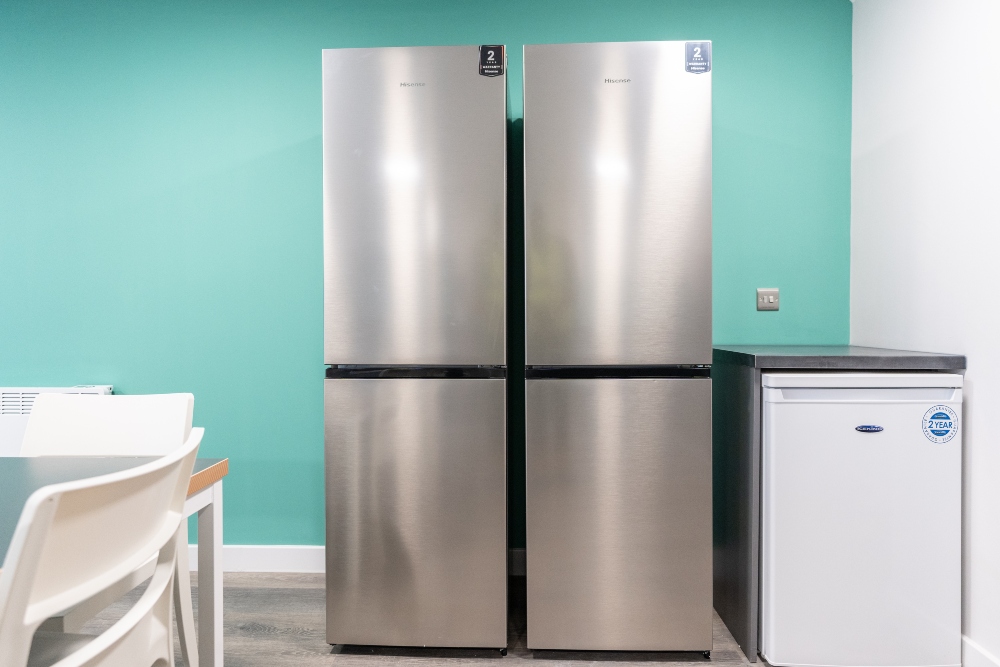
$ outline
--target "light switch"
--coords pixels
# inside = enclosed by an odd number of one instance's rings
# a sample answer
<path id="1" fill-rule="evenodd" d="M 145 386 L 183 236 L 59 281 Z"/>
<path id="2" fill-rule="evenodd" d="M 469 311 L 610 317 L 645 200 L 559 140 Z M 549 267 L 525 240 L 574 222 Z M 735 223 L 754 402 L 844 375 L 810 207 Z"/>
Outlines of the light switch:
<path id="1" fill-rule="evenodd" d="M 757 301 L 756 303 L 758 311 L 775 311 L 779 310 L 779 292 L 778 288 L 757 288 Z"/>

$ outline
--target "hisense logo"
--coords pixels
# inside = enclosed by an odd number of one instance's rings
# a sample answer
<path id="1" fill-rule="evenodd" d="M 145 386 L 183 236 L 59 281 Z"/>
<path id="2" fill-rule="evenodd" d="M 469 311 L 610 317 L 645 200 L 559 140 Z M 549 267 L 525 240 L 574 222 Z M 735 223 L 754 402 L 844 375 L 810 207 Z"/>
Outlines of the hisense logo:
<path id="1" fill-rule="evenodd" d="M 400 82 L 400 87 L 421 87 L 426 86 L 426 83 L 420 82 Z"/>
<path id="2" fill-rule="evenodd" d="M 604 81 L 606 83 L 614 84 L 625 83 L 629 83 L 631 78 L 605 78 Z"/>

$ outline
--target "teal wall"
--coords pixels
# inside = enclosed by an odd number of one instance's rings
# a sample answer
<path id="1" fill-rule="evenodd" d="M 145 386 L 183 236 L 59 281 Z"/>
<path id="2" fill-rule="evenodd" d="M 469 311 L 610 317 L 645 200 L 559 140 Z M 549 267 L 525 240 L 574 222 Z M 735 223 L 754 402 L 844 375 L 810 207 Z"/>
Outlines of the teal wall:
<path id="1" fill-rule="evenodd" d="M 323 537 L 322 468 L 322 324 L 320 48 L 349 46 L 508 43 L 513 117 L 520 116 L 520 44 L 549 42 L 678 39 L 714 40 L 715 341 L 722 343 L 847 343 L 848 337 L 851 19 L 850 0 L 655 0 L 351 1 L 115 2 L 51 1 L 0 3 L 0 386 L 111 383 L 122 393 L 190 391 L 196 395 L 195 422 L 207 428 L 203 455 L 231 457 L 231 474 L 226 483 L 226 543 L 322 543 Z M 781 287 L 782 311 L 755 313 L 754 288 Z M 511 543 L 523 544 L 523 506 L 512 496 Z M 523 461 L 522 444 L 511 441 L 512 471 Z"/>

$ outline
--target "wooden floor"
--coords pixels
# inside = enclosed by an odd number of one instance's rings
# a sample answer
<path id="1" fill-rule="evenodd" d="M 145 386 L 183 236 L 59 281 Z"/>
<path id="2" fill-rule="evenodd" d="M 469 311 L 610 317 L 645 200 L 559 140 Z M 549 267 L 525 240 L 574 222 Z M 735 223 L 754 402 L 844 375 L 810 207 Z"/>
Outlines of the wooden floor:
<path id="1" fill-rule="evenodd" d="M 714 646 L 710 660 L 697 653 L 640 653 L 529 651 L 526 647 L 525 578 L 511 578 L 508 655 L 502 658 L 497 650 L 467 650 L 328 646 L 324 640 L 325 596 L 323 575 L 291 574 L 227 573 L 224 580 L 225 667 L 281 667 L 323 665 L 339 665 L 345 667 L 431 667 L 494 663 L 495 667 L 528 661 L 553 667 L 575 667 L 605 663 L 628 665 L 659 663 L 705 667 L 713 664 L 731 666 L 746 665 L 747 661 L 717 614 L 714 619 Z M 137 592 L 96 619 L 84 631 L 99 632 L 122 613 L 137 596 Z M 177 665 L 183 665 L 178 654 Z"/>

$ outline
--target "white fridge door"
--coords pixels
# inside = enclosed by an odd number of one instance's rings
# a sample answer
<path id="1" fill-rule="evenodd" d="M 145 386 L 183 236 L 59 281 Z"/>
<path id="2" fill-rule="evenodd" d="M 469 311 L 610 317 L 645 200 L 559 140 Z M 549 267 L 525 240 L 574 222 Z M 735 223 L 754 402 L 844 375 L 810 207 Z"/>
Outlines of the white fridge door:
<path id="1" fill-rule="evenodd" d="M 802 374 L 790 380 L 764 374 L 762 512 L 762 655 L 773 665 L 878 666 L 960 665 L 961 661 L 960 621 L 961 609 L 961 377 L 949 382 L 940 373 L 924 383 L 953 386 L 922 387 L 914 374 L 895 382 L 876 376 L 826 374 L 826 380 L 810 384 Z M 950 424 L 928 423 L 932 416 L 955 415 Z"/>

